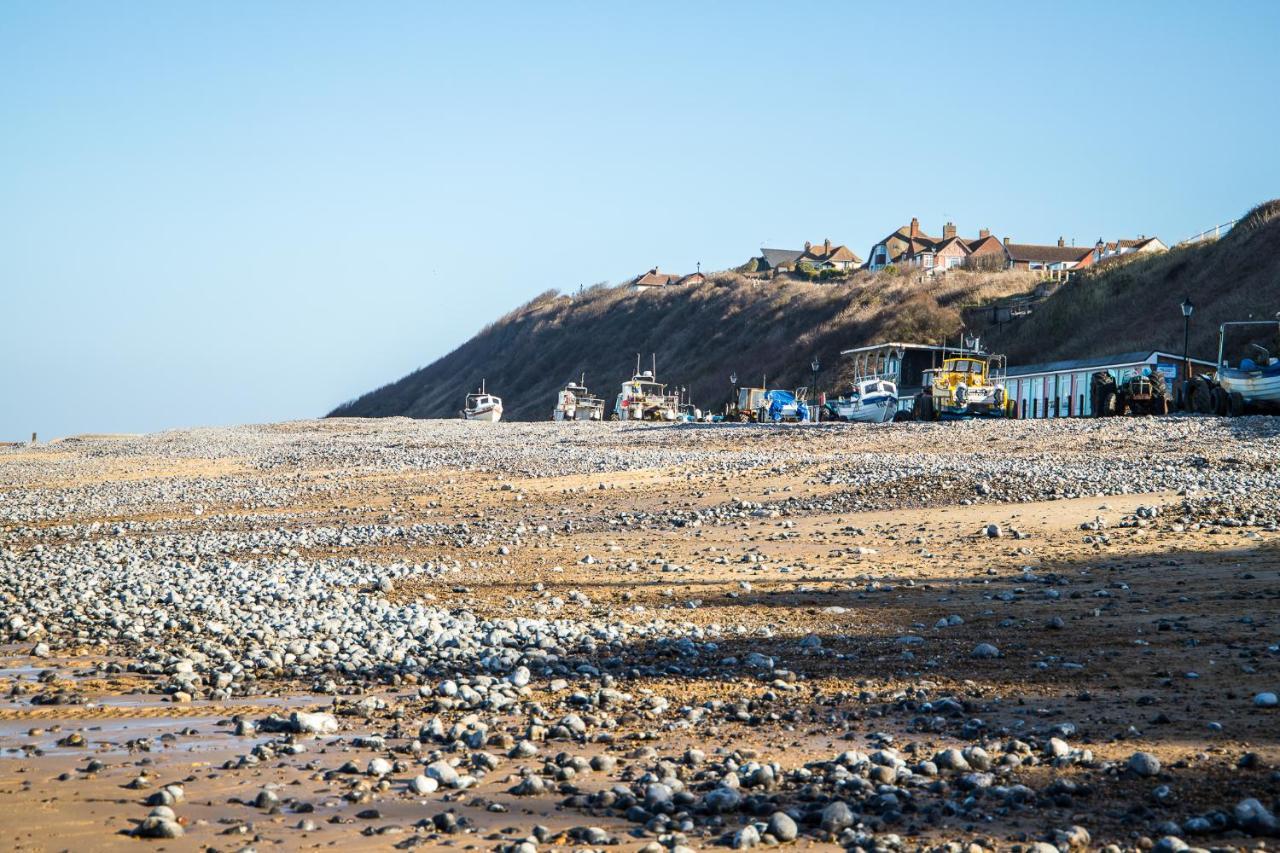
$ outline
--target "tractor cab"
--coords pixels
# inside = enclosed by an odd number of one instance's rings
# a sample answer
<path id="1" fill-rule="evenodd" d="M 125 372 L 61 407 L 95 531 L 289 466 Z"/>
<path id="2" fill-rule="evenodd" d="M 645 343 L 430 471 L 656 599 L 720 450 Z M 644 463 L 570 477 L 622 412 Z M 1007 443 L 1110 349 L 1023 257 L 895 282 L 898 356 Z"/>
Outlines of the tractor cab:
<path id="1" fill-rule="evenodd" d="M 948 383 L 954 385 L 964 381 L 966 384 L 985 383 L 988 376 L 988 363 L 985 359 L 971 358 L 948 358 L 943 361 L 942 369 L 938 372 L 947 379 Z"/>
<path id="2" fill-rule="evenodd" d="M 1008 398 L 1004 385 L 1004 355 L 965 355 L 945 358 L 941 366 L 925 372 L 927 385 L 917 401 L 916 418 L 924 420 L 934 420 L 939 418 L 1000 417 L 1008 416 Z"/>

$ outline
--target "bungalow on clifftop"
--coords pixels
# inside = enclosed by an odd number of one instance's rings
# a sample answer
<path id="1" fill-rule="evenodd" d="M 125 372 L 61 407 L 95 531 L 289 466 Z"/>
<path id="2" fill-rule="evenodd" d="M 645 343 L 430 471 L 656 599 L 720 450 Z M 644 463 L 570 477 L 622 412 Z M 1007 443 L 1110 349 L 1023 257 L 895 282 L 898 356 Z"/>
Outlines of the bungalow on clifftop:
<path id="1" fill-rule="evenodd" d="M 803 249 L 799 250 L 762 248 L 755 268 L 760 272 L 793 272 L 802 264 L 807 263 L 816 270 L 829 269 L 848 271 L 858 268 L 862 265 L 861 259 L 845 245 L 835 245 L 828 237 L 819 246 L 806 241 Z"/>
<path id="2" fill-rule="evenodd" d="M 1020 270 L 1066 271 L 1079 269 L 1090 266 L 1094 263 L 1094 247 L 1083 248 L 1065 245 L 1065 240 L 1060 237 L 1056 245 L 1013 244 L 1010 238 L 1005 237 L 1004 247 L 1009 259 L 1009 268 Z"/>
<path id="3" fill-rule="evenodd" d="M 699 271 L 692 274 L 684 275 L 660 272 L 656 265 L 645 273 L 633 279 L 629 286 L 631 290 L 641 291 L 672 286 L 691 284 L 700 284 L 706 282 L 706 276 Z"/>

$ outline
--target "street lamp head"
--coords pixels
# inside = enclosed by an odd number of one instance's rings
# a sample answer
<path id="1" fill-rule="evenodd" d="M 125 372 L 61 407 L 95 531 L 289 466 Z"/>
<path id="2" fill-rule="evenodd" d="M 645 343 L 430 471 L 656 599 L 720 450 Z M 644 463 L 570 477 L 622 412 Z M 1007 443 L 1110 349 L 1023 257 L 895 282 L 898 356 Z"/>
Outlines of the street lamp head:
<path id="1" fill-rule="evenodd" d="M 1186 297 L 1181 304 L 1182 313 L 1184 317 L 1190 317 L 1192 314 L 1195 307 L 1189 297 Z"/>
<path id="2" fill-rule="evenodd" d="M 812 372 L 817 373 L 820 369 L 820 363 L 817 357 L 815 356 L 812 361 L 810 367 L 811 365 Z"/>
<path id="3" fill-rule="evenodd" d="M 736 384 L 738 379 L 736 371 L 731 373 L 730 380 L 731 384 Z"/>

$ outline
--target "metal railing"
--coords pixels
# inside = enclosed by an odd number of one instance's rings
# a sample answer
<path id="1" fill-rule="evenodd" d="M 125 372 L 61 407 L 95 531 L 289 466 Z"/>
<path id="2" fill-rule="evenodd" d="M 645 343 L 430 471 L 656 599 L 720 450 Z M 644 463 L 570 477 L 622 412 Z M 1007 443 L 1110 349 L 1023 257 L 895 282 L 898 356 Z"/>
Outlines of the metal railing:
<path id="1" fill-rule="evenodd" d="M 1233 220 L 1213 227 L 1181 241 L 1175 244 L 1177 246 L 1189 245 L 1201 242 L 1218 240 L 1223 234 L 1227 232 L 1235 225 L 1238 220 Z"/>

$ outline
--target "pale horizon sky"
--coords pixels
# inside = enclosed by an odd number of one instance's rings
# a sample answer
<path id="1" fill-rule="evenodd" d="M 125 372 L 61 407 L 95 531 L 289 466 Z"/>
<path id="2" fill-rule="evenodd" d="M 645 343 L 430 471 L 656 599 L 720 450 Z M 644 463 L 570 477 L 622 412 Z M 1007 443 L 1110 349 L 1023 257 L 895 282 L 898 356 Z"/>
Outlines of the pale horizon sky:
<path id="1" fill-rule="evenodd" d="M 12 0 L 0 5 L 0 351 L 0 440 L 310 418 L 446 354 L 494 319 L 546 289 L 626 279 L 655 264 L 676 272 L 734 267 L 766 247 L 792 247 L 829 237 L 865 257 L 870 244 L 916 215 L 930 234 L 950 218 L 964 235 L 984 227 L 1020 242 L 1093 241 L 1148 233 L 1173 243 L 1280 194 L 1280 115 L 1262 95 L 1279 77 L 1280 3 L 913 4 L 907 17 L 899 4 L 552 4 L 43 2 Z"/>

